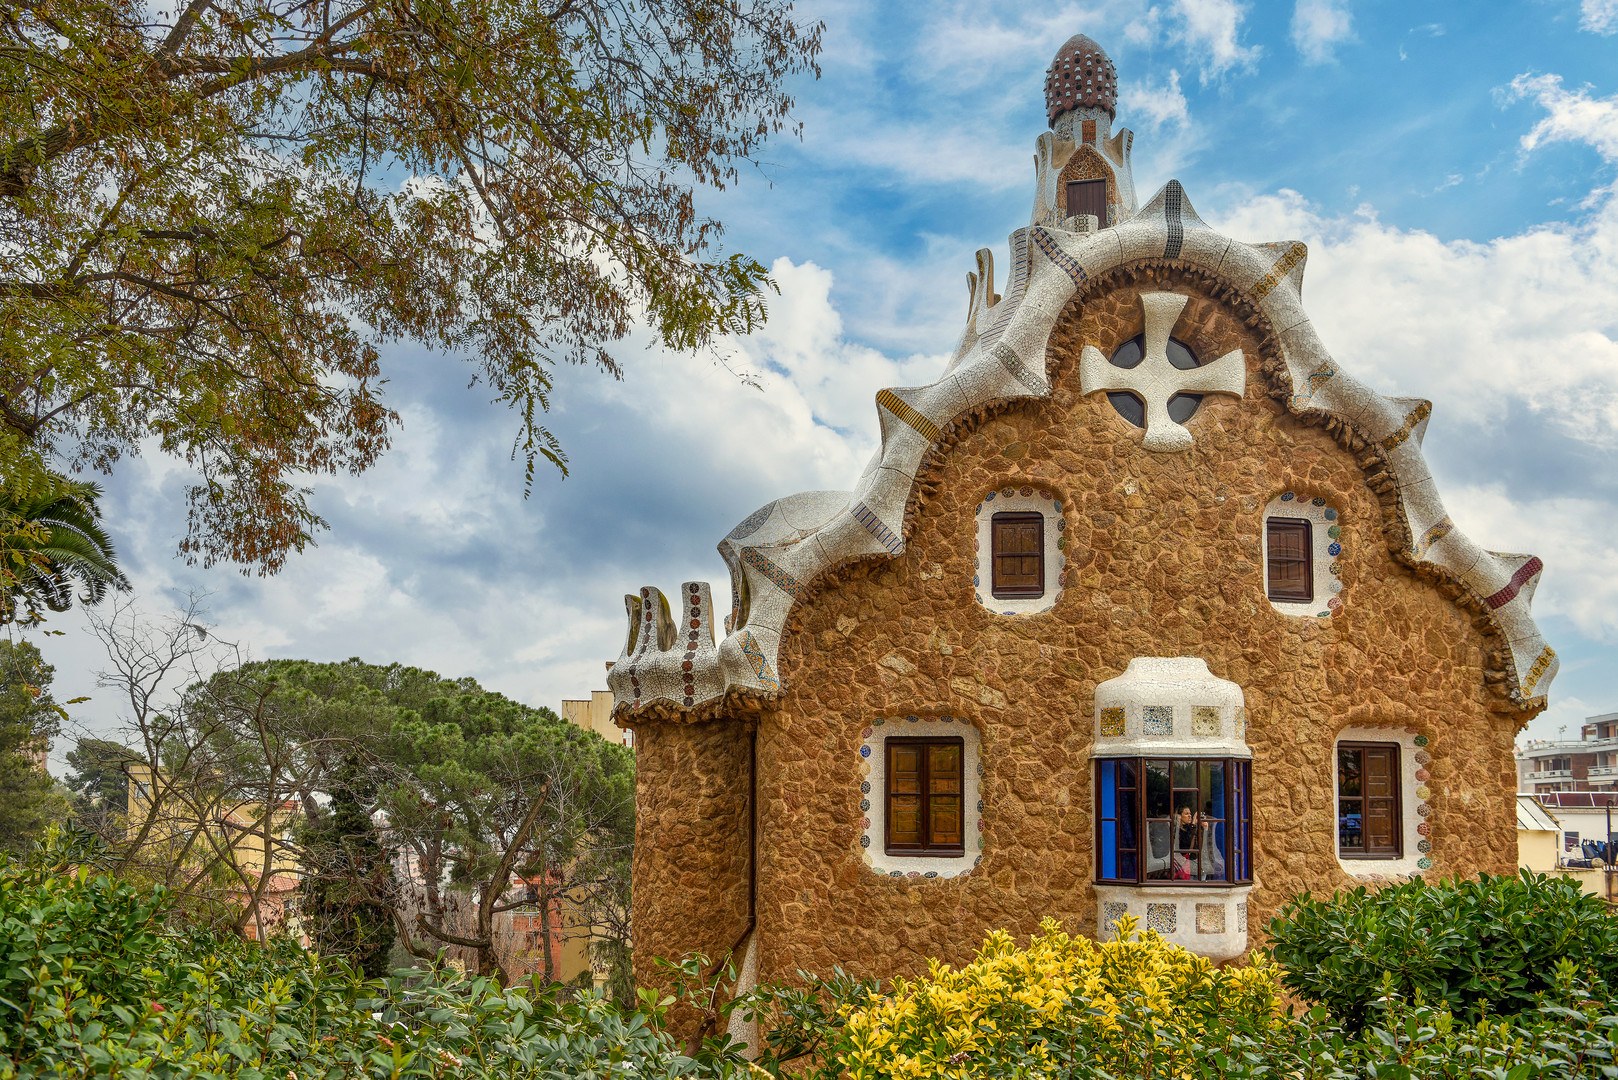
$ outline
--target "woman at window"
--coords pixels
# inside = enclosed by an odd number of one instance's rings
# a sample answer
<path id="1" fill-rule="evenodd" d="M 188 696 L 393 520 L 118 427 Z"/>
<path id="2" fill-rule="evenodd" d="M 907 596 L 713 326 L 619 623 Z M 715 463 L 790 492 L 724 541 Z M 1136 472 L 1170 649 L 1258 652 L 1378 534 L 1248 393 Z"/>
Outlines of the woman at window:
<path id="1" fill-rule="evenodd" d="M 1173 879 L 1188 880 L 1199 876 L 1197 872 L 1202 845 L 1202 827 L 1195 812 L 1190 804 L 1183 804 L 1178 808 L 1175 832 L 1174 854 L 1172 860 Z"/>

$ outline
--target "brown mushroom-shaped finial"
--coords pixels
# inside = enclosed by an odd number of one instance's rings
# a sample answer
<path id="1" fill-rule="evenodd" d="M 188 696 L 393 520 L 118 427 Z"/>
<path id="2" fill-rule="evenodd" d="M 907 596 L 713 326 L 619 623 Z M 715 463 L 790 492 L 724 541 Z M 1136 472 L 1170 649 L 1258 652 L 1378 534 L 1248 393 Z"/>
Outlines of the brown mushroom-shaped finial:
<path id="1" fill-rule="evenodd" d="M 1060 49 L 1047 73 L 1045 95 L 1048 120 L 1052 127 L 1061 114 L 1077 107 L 1102 108 L 1113 119 L 1116 115 L 1117 85 L 1116 68 L 1104 50 L 1085 34 L 1072 36 Z"/>

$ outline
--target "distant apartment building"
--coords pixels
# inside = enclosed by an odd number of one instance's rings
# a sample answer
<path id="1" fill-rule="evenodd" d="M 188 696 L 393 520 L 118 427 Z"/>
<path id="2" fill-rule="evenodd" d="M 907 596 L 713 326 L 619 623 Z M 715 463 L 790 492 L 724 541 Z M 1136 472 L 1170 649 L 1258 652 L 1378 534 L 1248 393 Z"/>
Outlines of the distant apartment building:
<path id="1" fill-rule="evenodd" d="M 1618 711 L 1587 718 L 1582 726 L 1579 740 L 1531 740 L 1517 751 L 1518 790 L 1525 793 L 1544 794 L 1563 792 L 1618 792 Z"/>

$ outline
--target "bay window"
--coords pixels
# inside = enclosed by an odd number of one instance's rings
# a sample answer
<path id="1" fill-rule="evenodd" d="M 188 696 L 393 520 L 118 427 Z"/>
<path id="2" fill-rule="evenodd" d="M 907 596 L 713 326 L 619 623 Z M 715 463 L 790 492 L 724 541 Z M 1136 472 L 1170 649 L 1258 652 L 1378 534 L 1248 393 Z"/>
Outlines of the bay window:
<path id="1" fill-rule="evenodd" d="M 1241 758 L 1159 758 L 1133 757 L 1096 760 L 1096 814 L 1097 882 L 1110 884 L 1185 885 L 1211 886 L 1251 883 L 1251 763 Z"/>

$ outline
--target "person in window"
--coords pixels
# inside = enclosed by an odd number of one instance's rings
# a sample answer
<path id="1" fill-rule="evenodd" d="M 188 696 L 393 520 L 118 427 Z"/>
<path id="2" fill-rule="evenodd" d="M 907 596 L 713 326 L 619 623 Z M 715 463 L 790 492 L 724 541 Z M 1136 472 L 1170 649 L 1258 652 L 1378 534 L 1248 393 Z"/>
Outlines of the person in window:
<path id="1" fill-rule="evenodd" d="M 1200 856 L 1202 828 L 1197 815 L 1190 804 L 1183 804 L 1178 810 L 1175 821 L 1174 854 L 1172 858 L 1172 877 L 1177 880 L 1188 880 L 1196 878 Z"/>

